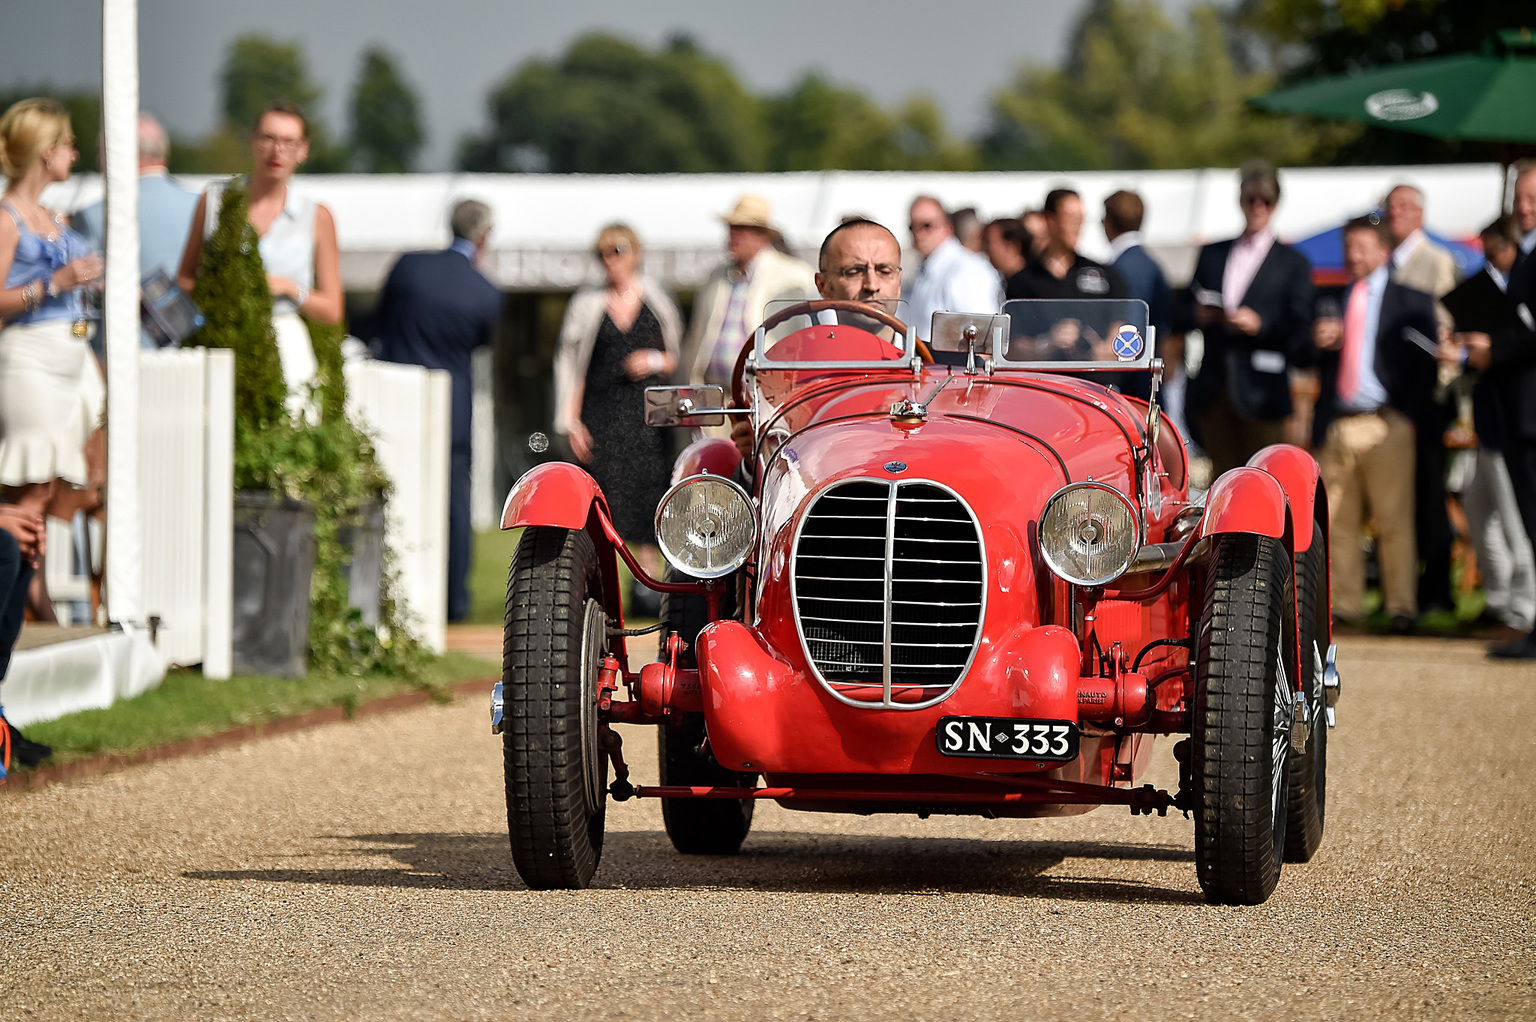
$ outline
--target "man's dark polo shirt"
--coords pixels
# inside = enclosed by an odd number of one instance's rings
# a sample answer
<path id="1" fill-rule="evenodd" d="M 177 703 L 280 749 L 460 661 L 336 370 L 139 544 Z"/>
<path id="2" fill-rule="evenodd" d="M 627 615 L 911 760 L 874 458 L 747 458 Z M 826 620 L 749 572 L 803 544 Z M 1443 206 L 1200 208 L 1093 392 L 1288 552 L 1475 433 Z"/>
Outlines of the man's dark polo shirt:
<path id="1" fill-rule="evenodd" d="M 1007 281 L 1006 299 L 1023 299 L 1128 298 L 1129 293 L 1123 279 L 1111 268 L 1076 253 L 1071 268 L 1063 278 L 1057 279 L 1046 269 L 1043 260 L 1034 260 Z"/>

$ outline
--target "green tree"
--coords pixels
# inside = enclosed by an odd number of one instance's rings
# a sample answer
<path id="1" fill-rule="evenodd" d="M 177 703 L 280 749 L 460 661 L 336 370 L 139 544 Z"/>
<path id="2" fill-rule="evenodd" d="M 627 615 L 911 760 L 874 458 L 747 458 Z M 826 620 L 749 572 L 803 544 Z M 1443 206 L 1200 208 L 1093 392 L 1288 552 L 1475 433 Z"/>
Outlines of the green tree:
<path id="1" fill-rule="evenodd" d="M 238 433 L 258 433 L 287 420 L 285 383 L 271 316 L 272 299 L 254 228 L 249 224 L 248 194 L 237 180 L 225 187 L 214 230 L 203 248 L 192 297 L 206 319 L 195 340 L 201 346 L 233 350 L 236 360 L 235 417 Z"/>
<path id="2" fill-rule="evenodd" d="M 526 62 L 492 90 L 488 100 L 492 127 L 482 136 L 466 138 L 461 145 L 459 163 L 464 170 L 623 173 L 742 171 L 762 168 L 764 156 L 760 103 L 742 86 L 728 65 L 704 53 L 687 37 L 675 38 L 655 52 L 603 33 L 577 39 L 559 60 Z"/>
<path id="3" fill-rule="evenodd" d="M 259 35 L 250 34 L 238 37 L 230 43 L 220 75 L 222 101 L 221 106 L 224 122 L 238 130 L 250 130 L 262 109 L 272 102 L 281 100 L 293 103 L 308 113 L 315 108 L 321 97 L 321 88 L 311 80 L 299 43 L 284 43 Z"/>
<path id="4" fill-rule="evenodd" d="M 69 115 L 79 154 L 74 170 L 77 174 L 98 171 L 98 143 L 101 127 L 101 96 L 97 91 L 60 92 L 46 85 L 14 87 L 0 93 L 0 114 L 15 103 L 27 98 L 50 97 L 62 103 Z"/>
<path id="5" fill-rule="evenodd" d="M 222 119 L 215 131 L 198 142 L 180 142 L 172 148 L 171 170 L 184 173 L 237 173 L 250 169 L 248 137 L 261 110 L 274 101 L 289 102 L 304 111 L 308 125 L 310 155 L 300 171 L 329 174 L 346 170 L 351 156 L 347 146 L 333 143 L 316 112 L 323 92 L 311 78 L 298 42 L 282 43 L 258 34 L 247 34 L 232 40 L 219 75 Z"/>
<path id="6" fill-rule="evenodd" d="M 1295 119 L 1278 118 L 1249 109 L 1245 99 L 1268 89 L 1275 79 L 1267 73 L 1243 69 L 1234 59 L 1231 36 L 1219 10 L 1209 3 L 1194 6 L 1185 25 L 1171 23 L 1156 0 L 1093 0 L 1078 19 L 1063 68 L 1021 67 L 1014 81 L 993 96 L 991 123 L 982 143 L 985 165 L 995 169 L 1088 169 L 1232 166 L 1261 155 L 1281 164 L 1305 163 L 1322 156 L 1355 129 L 1313 126 Z"/>
<path id="7" fill-rule="evenodd" d="M 410 171 L 424 140 L 417 95 L 401 75 L 389 54 L 376 47 L 365 52 L 359 74 L 353 88 L 351 106 L 352 139 L 351 146 L 355 170 L 379 173 L 401 173 Z"/>
<path id="8" fill-rule="evenodd" d="M 780 171 L 832 169 L 875 170 L 969 169 L 975 160 L 969 146 L 949 139 L 937 107 L 928 97 L 913 98 L 894 114 L 884 111 L 863 92 L 830 82 L 813 72 L 802 77 L 786 93 L 765 100 L 769 158 L 768 169 Z"/>

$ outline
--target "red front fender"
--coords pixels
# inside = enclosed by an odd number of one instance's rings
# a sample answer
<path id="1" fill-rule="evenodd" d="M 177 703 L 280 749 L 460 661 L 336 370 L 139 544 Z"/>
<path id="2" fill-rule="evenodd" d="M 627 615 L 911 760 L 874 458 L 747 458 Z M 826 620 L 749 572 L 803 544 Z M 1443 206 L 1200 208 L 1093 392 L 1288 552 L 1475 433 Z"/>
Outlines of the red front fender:
<path id="1" fill-rule="evenodd" d="M 1202 537 L 1220 533 L 1246 533 L 1263 535 L 1286 541 L 1289 533 L 1286 494 L 1279 481 L 1270 473 L 1255 468 L 1242 467 L 1231 470 L 1219 477 L 1209 491 L 1201 526 Z"/>
<path id="2" fill-rule="evenodd" d="M 678 457 L 673 468 L 671 481 L 674 485 L 685 478 L 705 472 L 732 479 L 741 460 L 741 456 L 734 443 L 727 439 L 716 437 L 705 437 L 691 443 Z"/>
<path id="3" fill-rule="evenodd" d="M 1295 550 L 1298 554 L 1310 549 L 1312 529 L 1303 525 L 1316 521 L 1321 525 L 1325 538 L 1328 529 L 1326 498 L 1321 481 L 1320 467 L 1312 455 L 1295 446 L 1287 444 L 1275 444 L 1263 448 L 1250 459 L 1247 466 L 1267 472 L 1279 482 L 1289 502 L 1294 526 Z"/>
<path id="4" fill-rule="evenodd" d="M 606 516 L 606 502 L 599 486 L 586 472 L 577 466 L 561 462 L 550 462 L 535 467 L 527 472 L 514 484 L 505 501 L 500 526 L 503 530 L 527 526 L 555 526 L 570 529 L 586 528 L 593 503 L 599 504 Z"/>

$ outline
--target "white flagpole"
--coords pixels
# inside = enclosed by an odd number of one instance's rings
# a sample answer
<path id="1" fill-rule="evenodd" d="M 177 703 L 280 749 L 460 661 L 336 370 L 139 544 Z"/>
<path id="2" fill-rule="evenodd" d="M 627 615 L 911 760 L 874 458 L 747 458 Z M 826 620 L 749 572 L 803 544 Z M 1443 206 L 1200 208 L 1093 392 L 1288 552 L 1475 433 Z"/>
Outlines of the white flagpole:
<path id="1" fill-rule="evenodd" d="M 106 344 L 108 391 L 108 460 L 105 595 L 109 619 L 127 626 L 142 626 L 144 620 L 141 523 L 138 488 L 139 352 L 139 264 L 137 126 L 139 99 L 137 0 L 102 0 L 103 124 L 105 159 L 105 286 L 102 321 Z"/>

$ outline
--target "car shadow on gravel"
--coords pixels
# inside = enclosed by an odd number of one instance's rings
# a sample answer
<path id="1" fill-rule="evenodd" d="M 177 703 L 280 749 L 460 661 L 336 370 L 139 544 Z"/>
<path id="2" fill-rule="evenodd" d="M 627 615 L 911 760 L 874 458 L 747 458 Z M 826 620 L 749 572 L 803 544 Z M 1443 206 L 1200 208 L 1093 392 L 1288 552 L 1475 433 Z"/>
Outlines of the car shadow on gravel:
<path id="1" fill-rule="evenodd" d="M 798 893 L 916 895 L 969 894 L 1095 902 L 1185 904 L 1203 901 L 1188 867 L 1189 888 L 1171 888 L 1140 881 L 1094 876 L 1091 867 L 1065 875 L 1053 872 L 1067 862 L 1084 867 L 1092 860 L 1192 864 L 1193 852 L 1178 846 L 1079 842 L 992 841 L 936 837 L 905 837 L 772 831 L 752 834 L 738 856 L 682 856 L 661 831 L 614 831 L 606 836 L 602 861 L 594 881 L 595 890 L 729 890 Z M 417 833 L 326 836 L 309 856 L 322 858 L 389 857 L 402 865 L 395 867 L 249 869 L 182 873 L 187 880 L 242 881 L 443 890 L 521 890 L 524 886 L 513 869 L 506 834 Z"/>

